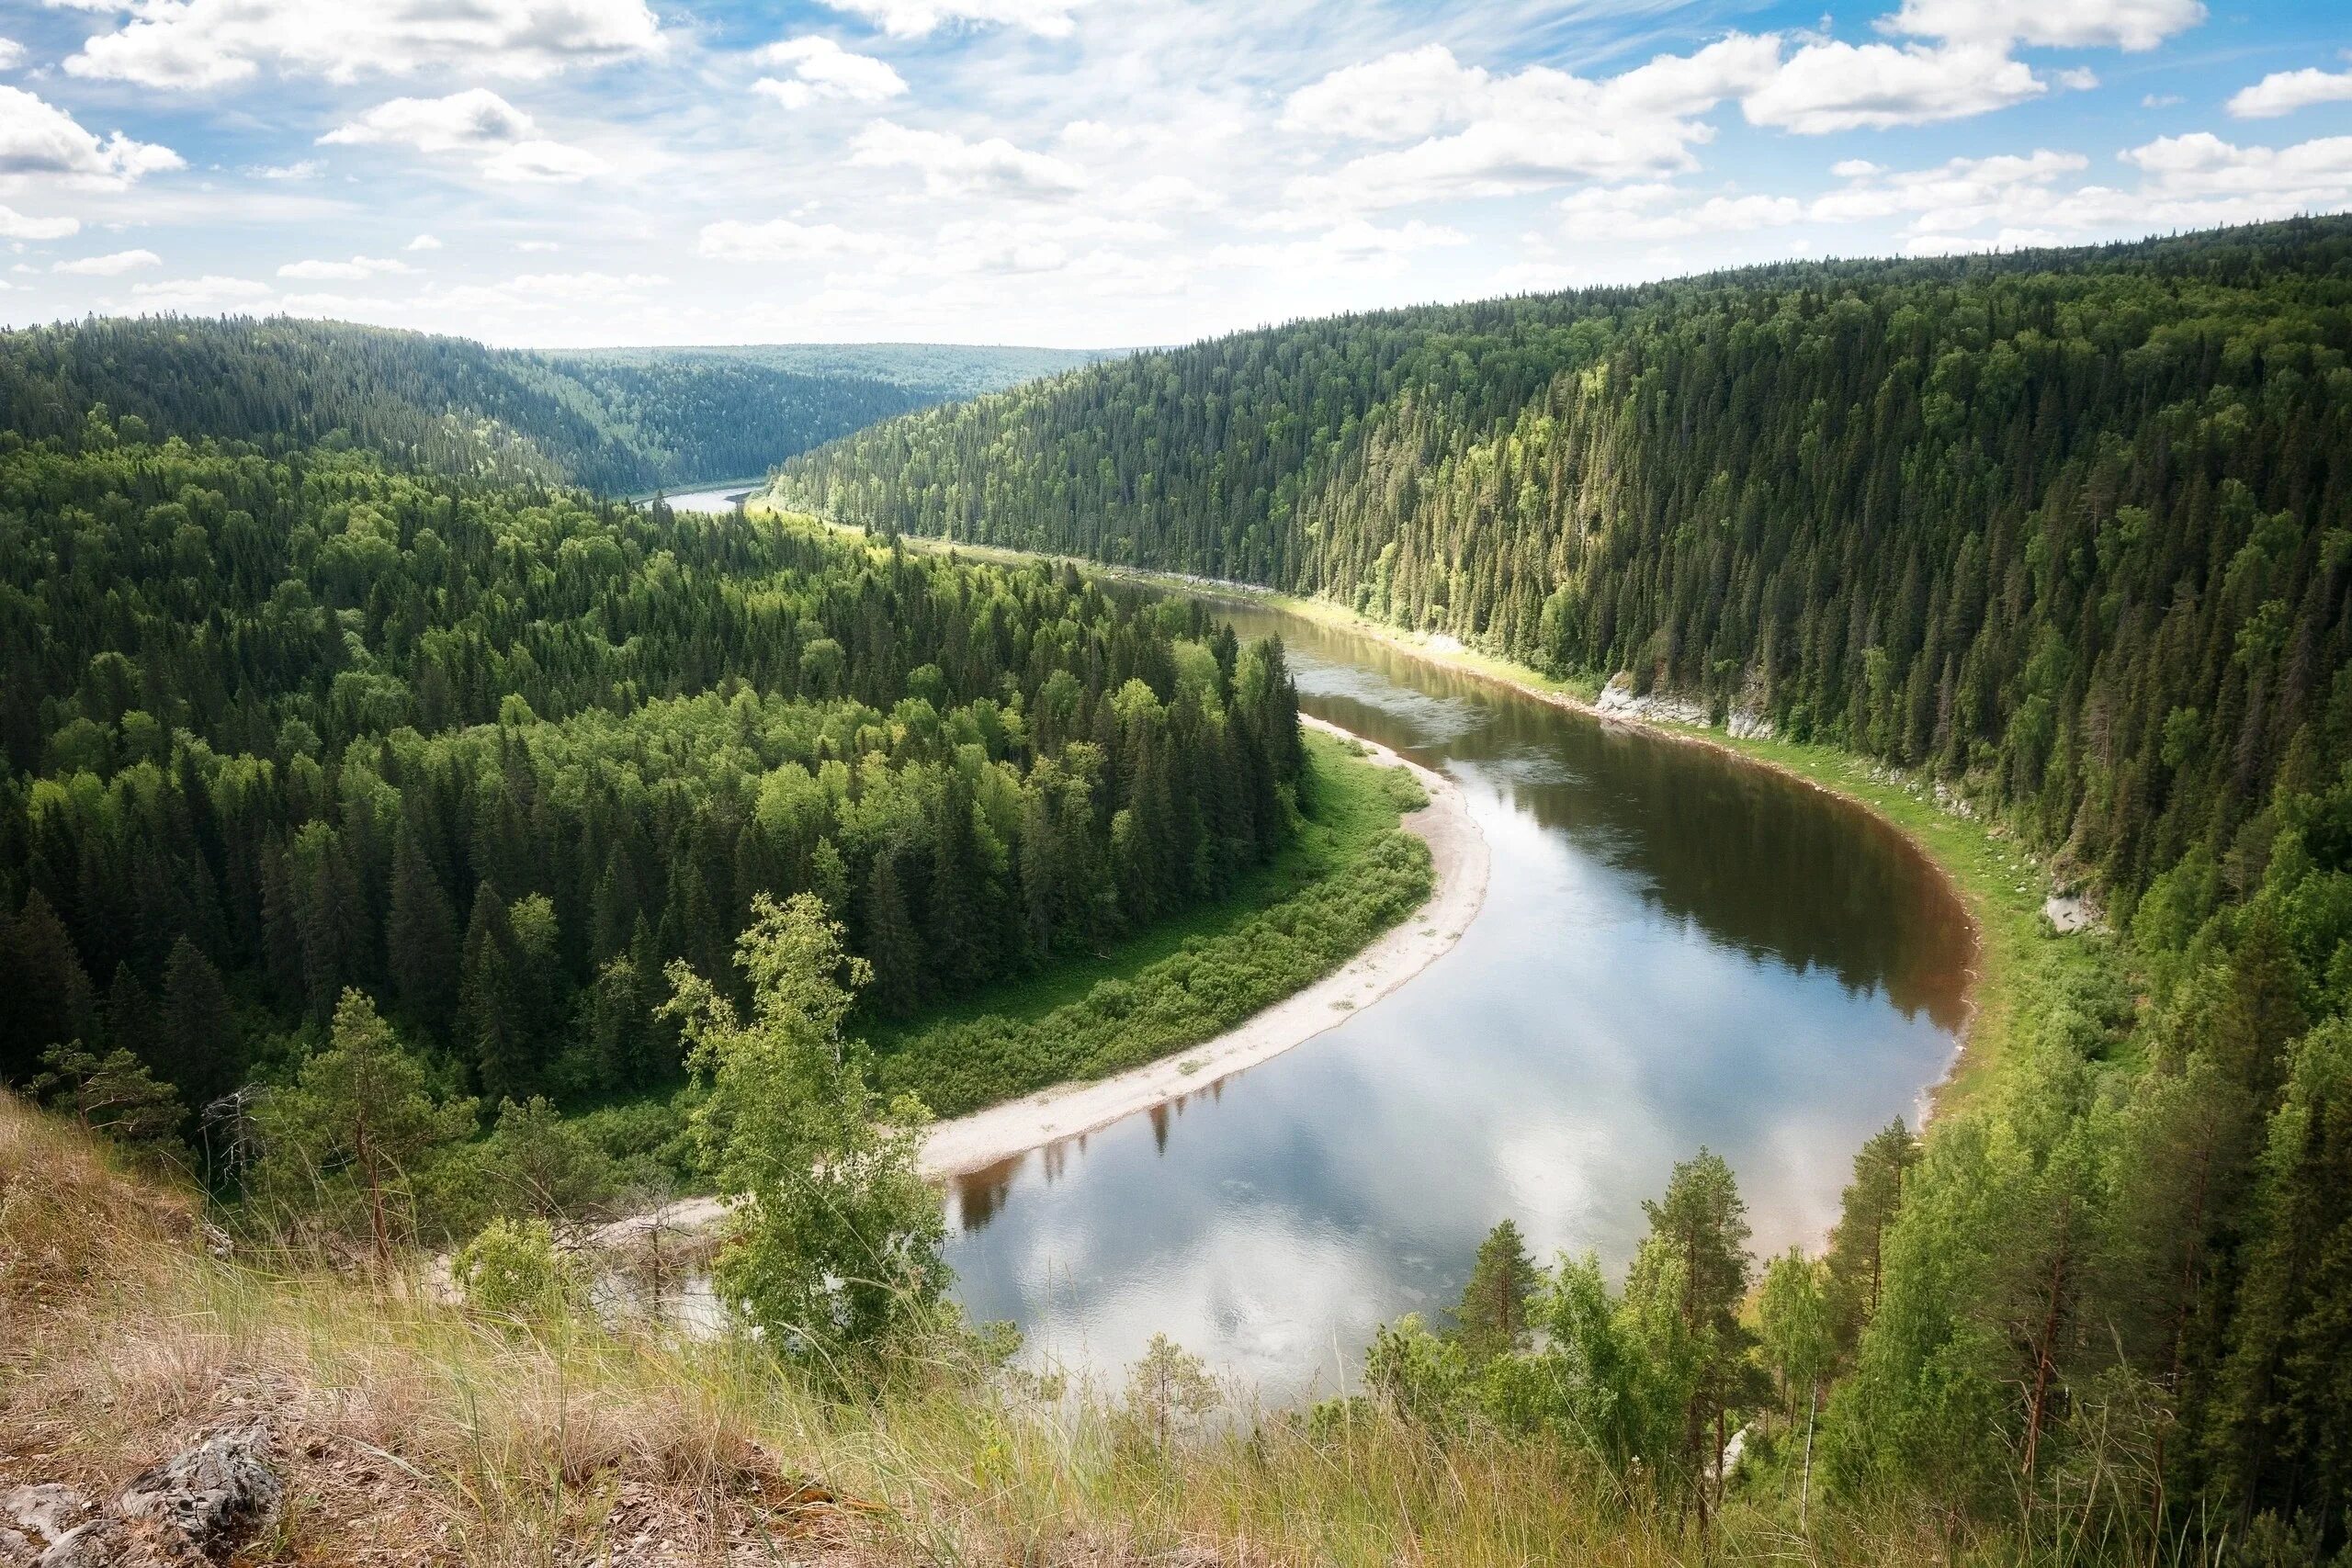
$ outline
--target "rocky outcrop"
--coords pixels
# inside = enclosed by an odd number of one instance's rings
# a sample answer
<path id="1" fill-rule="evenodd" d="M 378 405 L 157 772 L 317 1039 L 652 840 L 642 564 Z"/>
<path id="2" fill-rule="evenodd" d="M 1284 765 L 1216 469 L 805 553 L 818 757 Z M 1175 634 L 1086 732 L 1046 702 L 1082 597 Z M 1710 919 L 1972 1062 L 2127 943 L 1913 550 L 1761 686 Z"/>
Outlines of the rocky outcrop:
<path id="1" fill-rule="evenodd" d="M 1631 673 L 1622 671 L 1611 679 L 1592 705 L 1600 716 L 1645 722 L 1662 722 L 1701 728 L 1713 727 L 1709 705 L 1694 698 L 1662 692 L 1636 694 Z M 1730 709 L 1723 726 L 1733 738 L 1769 738 L 1775 732 L 1771 720 L 1757 706 L 1745 701 Z"/>
<path id="2" fill-rule="evenodd" d="M 107 1509 L 96 1512 L 80 1494 L 56 1484 L 17 1487 L 0 1495 L 0 1511 L 16 1528 L 0 1527 L 0 1565 L 37 1564 L 39 1568 L 187 1568 L 220 1562 L 275 1521 L 283 1505 L 284 1483 L 269 1461 L 271 1437 L 266 1423 L 256 1420 L 222 1427 L 135 1478 Z"/>

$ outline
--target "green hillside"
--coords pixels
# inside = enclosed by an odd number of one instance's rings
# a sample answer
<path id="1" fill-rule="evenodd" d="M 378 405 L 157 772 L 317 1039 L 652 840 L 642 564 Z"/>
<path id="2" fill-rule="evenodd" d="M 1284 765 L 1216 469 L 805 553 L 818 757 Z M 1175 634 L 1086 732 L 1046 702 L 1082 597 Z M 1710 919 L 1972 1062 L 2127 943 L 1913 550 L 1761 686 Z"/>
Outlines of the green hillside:
<path id="1" fill-rule="evenodd" d="M 1866 1149 L 1825 1264 L 1777 1259 L 1764 1280 L 1761 1334 L 1789 1414 L 1825 1373 L 1834 1386 L 1804 1450 L 1845 1501 L 1893 1500 L 2018 1550 L 2166 1559 L 2244 1538 L 2250 1561 L 2317 1561 L 2345 1544 L 2352 1442 L 2352 219 L 2330 218 L 2094 249 L 1928 261 L 1782 265 L 1652 285 L 1304 322 L 1138 356 L 876 426 L 785 466 L 778 498 L 883 532 L 934 535 L 1270 584 L 1587 683 L 1617 675 L 1768 720 L 1798 766 L 1825 742 L 1916 777 L 2102 901 L 2117 938 L 1991 933 L 1984 985 L 2004 1008 L 1973 1048 L 1993 1064 L 1917 1151 L 1900 1135 Z M 1595 1274 L 1554 1280 L 1542 1347 L 1486 1360 L 1409 1328 L 1377 1345 L 1367 1376 L 1393 1403 L 1465 1436 L 1501 1429 L 1599 1454 L 1620 1481 L 1702 1473 L 1724 1412 L 1752 1398 L 1734 1313 L 1749 1280 L 1723 1176 L 1700 1163 L 1663 1206 L 1621 1299 Z M 1832 1351 L 1797 1358 L 1804 1325 L 1818 1288 L 1836 1328 Z"/>
<path id="2" fill-rule="evenodd" d="M 155 435 L 266 441 L 277 451 L 334 443 L 379 452 L 396 464 L 447 473 L 574 483 L 615 494 L 758 473 L 787 456 L 941 395 L 840 368 L 800 370 L 751 361 L 650 355 L 632 363 L 587 362 L 490 348 L 467 340 L 306 320 L 156 318 L 100 320 L 0 333 L 0 426 L 23 440 L 75 435 L 89 408 L 101 406 Z"/>

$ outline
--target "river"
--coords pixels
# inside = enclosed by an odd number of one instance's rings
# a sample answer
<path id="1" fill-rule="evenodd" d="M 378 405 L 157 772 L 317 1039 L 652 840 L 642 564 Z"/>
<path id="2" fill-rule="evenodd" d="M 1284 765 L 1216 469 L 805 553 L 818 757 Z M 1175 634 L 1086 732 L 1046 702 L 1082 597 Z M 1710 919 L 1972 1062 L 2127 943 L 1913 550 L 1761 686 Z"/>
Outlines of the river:
<path id="1" fill-rule="evenodd" d="M 1171 1105 L 957 1180 L 947 1197 L 957 1295 L 974 1319 L 1011 1319 L 1024 1332 L 1026 1359 L 1112 1382 L 1163 1332 L 1272 1403 L 1352 1389 L 1375 1325 L 1453 1302 L 1482 1234 L 1509 1215 L 1543 1257 L 1593 1249 L 1618 1276 L 1674 1163 L 1705 1145 L 1729 1160 L 1747 1202 L 1757 1256 L 1824 1238 L 1860 1143 L 1897 1114 L 1913 1119 L 1949 1064 L 1963 1021 L 1971 936 L 1956 897 L 1909 842 L 1857 807 L 1720 752 L 1600 722 L 1295 615 L 1252 604 L 1224 606 L 1244 637 L 1279 631 L 1288 645 L 1305 707 L 1456 778 L 1492 851 L 1487 902 L 1453 950 L 1388 998 L 1291 1052 Z"/>

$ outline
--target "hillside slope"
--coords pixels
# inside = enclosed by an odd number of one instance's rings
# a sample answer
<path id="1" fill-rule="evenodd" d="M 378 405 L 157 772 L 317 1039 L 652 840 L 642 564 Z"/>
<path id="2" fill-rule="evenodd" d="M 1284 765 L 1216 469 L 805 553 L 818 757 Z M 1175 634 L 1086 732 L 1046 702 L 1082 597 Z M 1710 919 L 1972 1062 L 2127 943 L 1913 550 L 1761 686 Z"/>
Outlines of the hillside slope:
<path id="1" fill-rule="evenodd" d="M 615 494 L 755 473 L 806 447 L 933 400 L 942 393 L 838 369 L 795 370 L 751 360 L 652 355 L 629 363 L 565 359 L 487 347 L 469 340 L 293 319 L 103 319 L 0 333 L 0 426 L 28 440 L 76 434 L 94 405 L 136 420 L 153 435 L 260 441 L 279 451 L 335 442 L 379 452 L 397 464 L 445 473 L 571 482 Z"/>
<path id="2" fill-rule="evenodd" d="M 2087 250 L 1933 261 L 1784 265 L 1656 285 L 1306 322 L 1152 354 L 881 424 L 785 466 L 779 498 L 853 523 L 1257 582 L 1330 599 L 1417 633 L 1442 634 L 1566 679 L 1702 694 L 1710 708 L 1924 773 L 1940 799 L 2039 850 L 2100 898 L 2119 936 L 2074 939 L 2085 962 L 2026 979 L 1995 1060 L 1917 1155 L 1868 1163 L 1911 1145 L 1900 1127 L 1865 1151 L 1827 1256 L 1848 1305 L 1818 1433 L 1830 1493 L 1848 1503 L 1901 1497 L 1933 1517 L 2013 1528 L 2034 1552 L 2200 1560 L 2246 1543 L 2247 1561 L 2327 1562 L 2352 1533 L 2352 219 L 2337 217 Z M 1524 1358 L 1527 1382 L 1454 1375 L 1423 1342 L 1393 1343 L 1406 1397 L 1464 1423 L 1602 1431 L 1628 1406 L 1605 1383 L 1626 1343 L 1599 1336 L 1548 1418 L 1527 1414 L 1544 1357 Z M 1800 1297 L 1809 1261 L 1773 1264 Z"/>
<path id="3" fill-rule="evenodd" d="M 1657 285 L 1300 323 L 1136 357 L 876 426 L 786 465 L 781 496 L 869 525 L 1248 581 L 1320 596 L 1560 673 L 1613 673 L 1759 708 L 1782 728 L 1962 778 L 2128 894 L 2195 841 L 2223 851 L 2327 707 L 2328 678 L 2346 656 L 2339 528 L 2352 524 L 2352 220 L 2330 220 L 2098 250 L 1927 262 L 1789 265 Z"/>

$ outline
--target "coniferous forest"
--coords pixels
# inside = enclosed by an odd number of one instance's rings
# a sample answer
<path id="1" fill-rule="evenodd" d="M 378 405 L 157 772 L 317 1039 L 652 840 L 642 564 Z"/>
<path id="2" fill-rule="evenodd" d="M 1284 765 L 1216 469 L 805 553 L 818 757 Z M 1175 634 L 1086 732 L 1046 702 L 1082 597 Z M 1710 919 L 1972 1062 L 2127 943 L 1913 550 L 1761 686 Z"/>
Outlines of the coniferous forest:
<path id="1" fill-rule="evenodd" d="M 8 649 L 0 793 L 0 1077 L 24 1084 L 56 1047 L 126 1048 L 193 1109 L 297 1059 L 355 987 L 487 1103 L 668 1086 L 681 1069 L 676 1029 L 655 1016 L 673 960 L 728 982 L 755 896 L 812 893 L 841 916 L 874 976 L 863 1004 L 885 1021 L 1080 952 L 1226 892 L 1287 840 L 1302 767 L 1294 689 L 1277 642 L 1243 647 L 1193 604 L 1155 604 L 1044 567 L 1013 570 L 874 549 L 806 528 L 627 506 L 572 491 L 391 468 L 373 453 L 161 441 L 98 410 L 64 435 L 0 438 L 0 638 Z"/>
<path id="2" fill-rule="evenodd" d="M 736 479 L 761 472 L 782 457 L 882 418 L 973 389 L 1002 386 L 1059 357 L 1033 351 L 849 345 L 827 353 L 685 352 L 550 355 L 492 349 L 464 339 L 309 321 L 146 317 L 0 332 L 0 425 L 27 439 L 75 435 L 88 409 L 101 403 L 158 438 L 211 436 L 266 444 L 273 450 L 342 444 L 377 452 L 405 467 L 571 484 L 622 494 Z"/>
<path id="3" fill-rule="evenodd" d="M 1498 1233 L 1451 1338 L 1407 1325 L 1375 1346 L 1367 1379 L 1390 1404 L 1466 1443 L 1500 1429 L 1596 1457 L 1614 1478 L 1715 1475 L 1727 1411 L 1774 1413 L 1834 1495 L 1924 1509 L 1953 1531 L 2004 1522 L 2060 1554 L 2243 1551 L 2249 1562 L 2326 1561 L 2346 1548 L 2352 1459 L 2352 221 L 2339 217 L 2078 251 L 1908 262 L 1784 265 L 1648 286 L 1300 322 L 1121 361 L 881 424 L 783 466 L 779 497 L 883 532 L 942 536 L 1271 585 L 1595 684 L 1618 674 L 1909 770 L 2093 892 L 2117 937 L 2030 987 L 1990 1080 L 1920 1141 L 1899 1127 L 1864 1151 L 1825 1260 L 1778 1259 L 1763 1280 L 1759 1360 L 1740 1204 L 1719 1159 L 1679 1170 L 1620 1298 L 1589 1266 L 1533 1287 L 1514 1237 Z"/>

